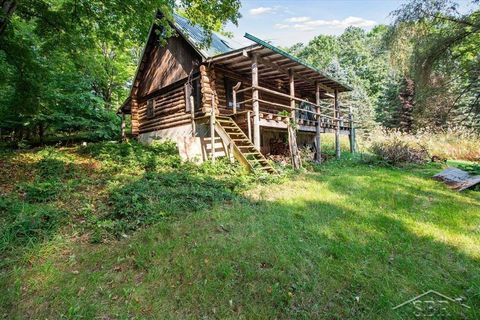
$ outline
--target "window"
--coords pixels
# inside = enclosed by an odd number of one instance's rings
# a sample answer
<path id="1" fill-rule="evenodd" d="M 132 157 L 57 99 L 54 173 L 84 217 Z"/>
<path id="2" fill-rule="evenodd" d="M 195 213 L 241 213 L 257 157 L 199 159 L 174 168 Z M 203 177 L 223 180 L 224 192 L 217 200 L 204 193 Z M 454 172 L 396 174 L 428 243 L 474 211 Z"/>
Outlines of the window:
<path id="1" fill-rule="evenodd" d="M 194 105 L 194 107 L 193 105 L 194 111 L 198 111 L 201 107 L 201 93 L 200 82 L 198 78 L 193 80 L 190 85 L 189 83 L 185 84 L 186 109 L 186 112 L 191 112 L 192 109 L 190 96 L 191 97 L 192 95 Z"/>
<path id="2" fill-rule="evenodd" d="M 227 108 L 229 108 L 233 109 L 233 88 L 237 83 L 238 81 L 225 77 L 224 83 L 227 101 Z M 238 103 L 244 101 L 244 92 L 240 92 L 242 93 L 237 93 L 236 97 L 237 105 L 237 109 L 240 109 L 241 104 L 240 106 Z"/>
<path id="3" fill-rule="evenodd" d="M 147 118 L 153 118 L 155 115 L 154 103 L 153 99 L 149 99 L 148 101 L 147 99 L 147 103 L 146 114 Z"/>

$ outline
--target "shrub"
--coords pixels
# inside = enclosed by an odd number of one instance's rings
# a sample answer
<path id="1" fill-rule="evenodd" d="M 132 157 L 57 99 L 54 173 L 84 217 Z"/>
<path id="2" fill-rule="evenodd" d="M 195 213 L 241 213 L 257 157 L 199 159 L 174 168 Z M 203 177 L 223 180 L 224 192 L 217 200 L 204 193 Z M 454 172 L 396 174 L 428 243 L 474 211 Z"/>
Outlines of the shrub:
<path id="1" fill-rule="evenodd" d="M 174 142 L 160 142 L 149 145 L 143 145 L 137 142 L 133 141 L 129 143 L 114 143 L 108 142 L 92 144 L 81 148 L 79 152 L 93 157 L 98 160 L 102 161 L 105 166 L 109 170 L 123 170 L 127 168 L 134 170 L 143 169 L 146 171 L 155 171 L 160 168 L 176 168 L 181 164 L 181 160 L 178 151 Z"/>
<path id="2" fill-rule="evenodd" d="M 371 147 L 371 151 L 380 158 L 384 161 L 392 165 L 399 165 L 407 163 L 417 163 L 417 164 L 426 162 L 428 158 L 428 152 L 424 148 L 412 146 L 405 142 L 397 138 L 392 139 L 373 143 Z"/>
<path id="3" fill-rule="evenodd" d="M 35 166 L 36 167 L 38 176 L 44 179 L 55 178 L 59 179 L 64 177 L 67 171 L 67 168 L 64 162 L 60 160 L 51 158 L 44 158 L 37 162 Z"/>

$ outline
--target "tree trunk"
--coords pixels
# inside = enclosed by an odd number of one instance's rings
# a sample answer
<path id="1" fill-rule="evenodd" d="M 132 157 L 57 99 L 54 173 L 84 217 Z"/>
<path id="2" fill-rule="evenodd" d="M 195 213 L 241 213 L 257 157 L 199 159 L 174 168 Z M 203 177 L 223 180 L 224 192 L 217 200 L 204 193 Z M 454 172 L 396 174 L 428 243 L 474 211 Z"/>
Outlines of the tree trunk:
<path id="1" fill-rule="evenodd" d="M 44 136 L 45 130 L 44 125 L 43 123 L 39 123 L 38 128 L 39 141 L 43 146 L 44 142 Z"/>
<path id="2" fill-rule="evenodd" d="M 0 26 L 0 34 L 1 36 L 5 29 L 9 19 L 14 12 L 16 8 L 17 5 L 15 1 L 9 0 L 1 0 L 1 7 Z"/>

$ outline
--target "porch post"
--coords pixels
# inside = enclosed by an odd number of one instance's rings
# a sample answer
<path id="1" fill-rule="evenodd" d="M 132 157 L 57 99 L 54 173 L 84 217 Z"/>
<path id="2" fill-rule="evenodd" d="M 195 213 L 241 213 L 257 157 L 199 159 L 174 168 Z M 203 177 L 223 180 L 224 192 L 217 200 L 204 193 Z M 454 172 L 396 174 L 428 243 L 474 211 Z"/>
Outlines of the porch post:
<path id="1" fill-rule="evenodd" d="M 258 85 L 258 72 L 257 55 L 253 53 L 252 58 L 252 86 L 253 112 L 254 116 L 253 123 L 253 142 L 256 149 L 260 152 L 260 134 L 259 113 L 259 100 L 258 102 L 259 96 L 258 89 L 256 88 Z"/>
<path id="2" fill-rule="evenodd" d="M 215 146 L 215 121 L 216 123 L 215 107 L 214 105 L 215 97 L 213 93 L 211 96 L 211 105 L 210 124 L 211 144 L 211 162 L 215 162 L 216 155 Z"/>
<path id="3" fill-rule="evenodd" d="M 240 87 L 241 86 L 241 82 L 237 82 L 237 84 L 232 88 L 232 92 L 233 114 L 236 114 L 237 112 L 237 91 Z"/>
<path id="4" fill-rule="evenodd" d="M 196 136 L 196 132 L 195 115 L 195 107 L 194 98 L 192 94 L 189 98 L 190 99 L 191 113 L 192 131 L 192 137 L 194 137 Z"/>
<path id="5" fill-rule="evenodd" d="M 321 114 L 320 101 L 320 87 L 318 82 L 316 82 L 316 106 L 317 104 L 316 111 L 317 115 L 316 116 L 317 121 L 316 126 L 316 133 L 315 140 L 316 146 L 315 161 L 319 163 L 321 163 L 322 160 L 321 155 L 321 138 L 320 134 L 321 129 L 320 124 L 321 119 L 320 112 Z"/>
<path id="6" fill-rule="evenodd" d="M 247 121 L 248 133 L 248 137 L 251 141 L 252 140 L 251 119 L 251 111 L 248 110 L 247 113 Z"/>
<path id="7" fill-rule="evenodd" d="M 293 70 L 290 69 L 289 72 L 290 97 L 291 117 L 290 124 L 288 125 L 289 147 L 291 155 L 292 165 L 294 169 L 299 169 L 301 166 L 301 160 L 298 151 L 296 132 L 296 124 L 297 126 L 295 111 L 295 96 L 294 75 Z"/>
<path id="8" fill-rule="evenodd" d="M 353 116 L 352 108 L 350 105 L 349 112 L 350 131 L 349 138 L 350 146 L 350 150 L 351 154 L 356 152 L 355 139 L 354 117 Z"/>
<path id="9" fill-rule="evenodd" d="M 294 78 L 294 74 L 292 70 L 290 68 L 289 73 L 289 79 L 290 99 L 291 113 L 291 117 L 294 122 L 295 120 L 295 99 L 294 101 L 295 93 Z"/>
<path id="10" fill-rule="evenodd" d="M 341 155 L 340 142 L 340 114 L 338 102 L 338 91 L 339 90 L 335 89 L 334 94 L 334 103 L 335 117 L 336 123 L 335 140 L 336 158 L 340 160 Z"/>
<path id="11" fill-rule="evenodd" d="M 232 91 L 232 102 L 233 114 L 236 114 L 237 112 L 237 96 L 235 88 L 233 88 Z"/>

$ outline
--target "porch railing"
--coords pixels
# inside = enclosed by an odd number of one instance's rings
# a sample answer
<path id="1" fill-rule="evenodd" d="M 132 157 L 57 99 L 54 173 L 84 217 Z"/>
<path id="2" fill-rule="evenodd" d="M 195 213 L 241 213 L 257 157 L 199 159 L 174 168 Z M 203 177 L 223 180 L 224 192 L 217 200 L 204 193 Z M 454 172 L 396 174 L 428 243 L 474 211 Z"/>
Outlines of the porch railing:
<path id="1" fill-rule="evenodd" d="M 334 127 L 338 126 L 344 128 L 352 128 L 354 123 L 351 109 L 339 106 L 336 110 L 334 106 L 328 106 L 324 104 L 317 104 L 307 100 L 296 97 L 291 97 L 290 95 L 263 87 L 259 86 L 250 86 L 237 90 L 233 89 L 233 114 L 237 114 L 237 107 L 249 103 L 258 102 L 260 106 L 259 111 L 261 118 L 261 114 L 268 114 L 272 118 L 283 118 L 282 120 L 291 119 L 291 115 L 283 115 L 279 113 L 273 113 L 264 106 L 270 106 L 283 109 L 285 111 L 295 111 L 295 117 L 297 124 L 304 124 L 309 125 L 311 121 L 315 127 L 318 123 L 321 126 L 326 126 L 330 125 Z M 314 111 L 299 107 L 293 107 L 289 105 L 258 98 L 258 99 L 251 98 L 240 101 L 237 101 L 237 94 L 254 89 L 286 99 L 294 100 L 317 110 Z M 310 115 L 316 120 L 307 119 L 297 116 L 300 114 Z M 253 115 L 252 109 L 247 111 Z M 347 114 L 347 118 L 343 116 Z"/>

